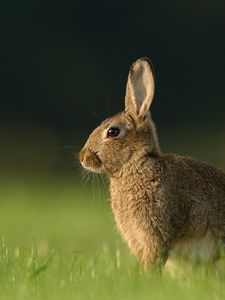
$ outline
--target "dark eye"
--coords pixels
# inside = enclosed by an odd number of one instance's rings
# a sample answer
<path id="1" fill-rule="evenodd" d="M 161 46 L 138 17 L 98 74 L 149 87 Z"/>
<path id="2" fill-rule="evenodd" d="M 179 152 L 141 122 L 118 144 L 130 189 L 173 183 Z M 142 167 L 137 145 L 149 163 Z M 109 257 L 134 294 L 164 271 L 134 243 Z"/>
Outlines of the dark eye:
<path id="1" fill-rule="evenodd" d="M 119 135 L 120 131 L 120 129 L 116 127 L 110 127 L 107 132 L 107 137 L 109 137 L 113 138 Z"/>

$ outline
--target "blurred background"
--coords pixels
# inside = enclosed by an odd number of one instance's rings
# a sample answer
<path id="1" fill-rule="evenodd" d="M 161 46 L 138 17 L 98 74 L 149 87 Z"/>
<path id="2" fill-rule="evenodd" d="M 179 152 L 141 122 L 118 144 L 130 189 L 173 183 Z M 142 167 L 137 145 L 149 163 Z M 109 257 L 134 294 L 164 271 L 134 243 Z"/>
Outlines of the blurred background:
<path id="1" fill-rule="evenodd" d="M 81 173 L 75 156 L 94 127 L 103 119 L 123 109 L 124 93 L 129 66 L 134 60 L 146 55 L 153 61 L 156 77 L 156 93 L 152 109 L 152 115 L 157 125 L 161 145 L 164 152 L 173 152 L 192 155 L 196 158 L 209 162 L 225 170 L 225 2 L 205 0 L 174 1 L 100 1 L 59 1 L 6 1 L 1 4 L 0 30 L 1 34 L 0 61 L 1 70 L 0 81 L 0 99 L 1 103 L 0 116 L 0 173 L 2 177 L 73 175 Z"/>
<path id="2" fill-rule="evenodd" d="M 17 1 L 3 1 L 0 5 L 0 35 L 1 39 L 0 52 L 0 254 L 6 250 L 12 260 L 17 260 L 21 253 L 30 253 L 36 244 L 38 258 L 45 257 L 53 250 L 62 257 L 75 256 L 74 261 L 79 261 L 79 255 L 87 255 L 91 261 L 101 253 L 111 254 L 114 262 L 116 256 L 121 255 L 121 261 L 129 260 L 129 251 L 117 232 L 106 190 L 106 184 L 99 182 L 96 178 L 88 183 L 82 182 L 82 171 L 76 156 L 92 130 L 103 120 L 124 109 L 124 95 L 129 67 L 137 59 L 143 56 L 149 57 L 154 64 L 156 83 L 156 94 L 151 108 L 152 116 L 157 126 L 162 151 L 190 155 L 225 170 L 225 1 L 204 0 L 164 1 L 160 0 L 88 1 L 73 0 Z M 66 275 L 62 272 L 62 279 Z"/>
<path id="3" fill-rule="evenodd" d="M 122 275 L 115 282 L 107 272 L 108 283 L 96 281 L 94 275 L 82 285 L 83 274 L 81 261 L 88 261 L 83 264 L 84 271 L 90 267 L 99 274 L 104 274 L 97 258 L 104 259 L 116 268 L 116 262 L 121 260 L 124 270 L 130 270 L 129 252 L 117 231 L 111 211 L 105 184 L 97 181 L 83 182 L 77 155 L 90 133 L 101 121 L 124 109 L 124 95 L 129 67 L 137 58 L 148 56 L 154 64 L 156 83 L 156 94 L 151 108 L 152 116 L 157 126 L 162 151 L 189 155 L 212 164 L 225 171 L 225 0 L 174 0 L 170 1 L 154 0 L 95 1 L 67 0 L 11 1 L 1 1 L 0 8 L 0 219 L 0 241 L 1 280 L 0 296 L 6 286 L 10 293 L 19 291 L 20 297 L 0 297 L 4 299 L 28 299 L 35 289 L 27 282 L 29 294 L 23 287 L 26 282 L 24 275 L 30 270 L 25 258 L 31 257 L 30 263 L 38 275 L 40 271 L 50 278 L 39 292 L 40 299 L 45 299 L 49 287 L 50 300 L 66 282 L 71 287 L 71 271 L 75 269 L 73 287 L 89 292 L 91 287 L 106 291 L 107 295 L 113 295 L 112 285 L 121 299 L 125 295 L 133 299 L 127 288 Z M 49 265 L 39 268 L 33 262 L 45 259 L 54 252 L 54 256 Z M 142 299 L 143 288 L 140 288 L 140 296 L 134 294 L 134 298 Z M 80 298 L 102 299 L 92 295 Z M 147 284 L 150 294 L 156 289 Z M 218 281 L 213 295 L 218 295 Z M 193 284 L 188 281 L 188 289 Z"/>

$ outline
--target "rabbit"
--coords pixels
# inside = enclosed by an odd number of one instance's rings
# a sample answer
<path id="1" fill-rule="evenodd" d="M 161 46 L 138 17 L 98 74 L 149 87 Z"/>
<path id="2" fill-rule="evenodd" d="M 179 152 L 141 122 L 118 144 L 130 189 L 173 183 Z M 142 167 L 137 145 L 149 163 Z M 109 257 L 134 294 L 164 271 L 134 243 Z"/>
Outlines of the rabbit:
<path id="1" fill-rule="evenodd" d="M 190 157 L 162 153 L 159 144 L 155 126 L 152 120 L 149 110 L 154 94 L 155 84 L 152 65 L 149 59 L 144 57 L 134 62 L 131 67 L 129 72 L 125 96 L 125 110 L 105 120 L 93 131 L 79 154 L 80 163 L 87 170 L 98 173 L 105 173 L 109 180 L 109 190 L 111 206 L 119 232 L 127 243 L 132 254 L 137 257 L 142 267 L 145 271 L 157 266 L 164 267 L 171 253 L 177 253 L 186 258 L 193 253 L 196 259 L 215 260 L 218 256 L 220 243 L 225 237 L 225 173 L 205 163 L 195 160 Z"/>

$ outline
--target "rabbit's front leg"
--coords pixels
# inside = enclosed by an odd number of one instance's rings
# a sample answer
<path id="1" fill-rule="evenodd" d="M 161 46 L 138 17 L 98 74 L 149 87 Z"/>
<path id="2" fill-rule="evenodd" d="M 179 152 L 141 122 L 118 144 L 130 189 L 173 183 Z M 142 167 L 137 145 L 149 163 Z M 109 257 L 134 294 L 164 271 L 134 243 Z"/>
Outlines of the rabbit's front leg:
<path id="1" fill-rule="evenodd" d="M 165 264 L 168 258 L 169 254 L 170 247 L 169 247 L 168 243 L 161 243 L 156 239 L 152 239 L 150 243 L 146 244 L 142 250 L 139 256 L 140 263 L 144 271 L 145 272 L 146 272 L 152 269 L 161 269 Z"/>

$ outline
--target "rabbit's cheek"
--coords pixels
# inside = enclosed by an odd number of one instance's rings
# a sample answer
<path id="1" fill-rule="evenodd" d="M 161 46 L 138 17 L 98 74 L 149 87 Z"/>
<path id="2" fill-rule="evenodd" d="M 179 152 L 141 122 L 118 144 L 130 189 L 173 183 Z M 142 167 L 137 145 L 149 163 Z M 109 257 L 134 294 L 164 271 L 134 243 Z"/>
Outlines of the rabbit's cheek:
<path id="1" fill-rule="evenodd" d="M 131 148 L 127 148 L 123 149 L 121 152 L 120 150 L 120 155 L 119 159 L 121 163 L 122 162 L 123 164 L 129 161 L 130 157 L 131 159 L 132 151 L 129 149 Z"/>
<path id="2" fill-rule="evenodd" d="M 106 152 L 104 156 L 104 160 L 102 160 L 105 170 L 111 173 L 114 173 L 119 171 L 129 160 L 131 156 L 131 150 L 128 148 L 124 148 L 126 149 L 119 149 L 115 152 L 112 154 L 108 152 L 108 153 Z"/>

